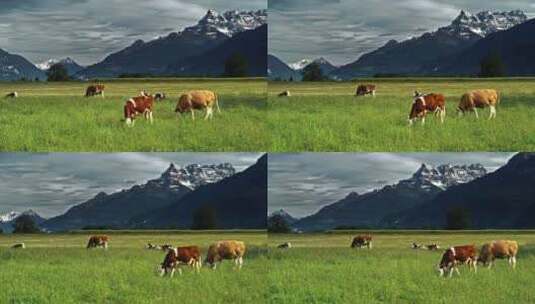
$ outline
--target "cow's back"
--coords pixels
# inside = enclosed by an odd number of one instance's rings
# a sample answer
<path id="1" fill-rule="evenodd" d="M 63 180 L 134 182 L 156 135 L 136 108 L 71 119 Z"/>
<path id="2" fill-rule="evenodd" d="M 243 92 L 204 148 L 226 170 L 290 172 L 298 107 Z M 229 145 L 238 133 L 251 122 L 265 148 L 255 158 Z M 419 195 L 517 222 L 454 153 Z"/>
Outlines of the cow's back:
<path id="1" fill-rule="evenodd" d="M 217 246 L 218 248 L 218 252 L 219 256 L 226 259 L 230 259 L 238 257 L 242 257 L 245 253 L 245 245 L 243 242 L 239 241 L 230 240 L 228 241 L 220 241 Z"/>
<path id="2" fill-rule="evenodd" d="M 501 254 L 508 256 L 516 256 L 518 252 L 518 244 L 516 241 L 504 240 L 501 240 L 493 242 L 493 246 L 495 247 L 495 251 Z"/>
<path id="3" fill-rule="evenodd" d="M 215 102 L 216 98 L 216 94 L 214 92 L 207 90 L 197 90 L 195 91 L 191 91 L 187 94 L 191 96 L 191 101 L 196 104 L 200 103 L 203 104 L 207 105 L 211 105 Z"/>

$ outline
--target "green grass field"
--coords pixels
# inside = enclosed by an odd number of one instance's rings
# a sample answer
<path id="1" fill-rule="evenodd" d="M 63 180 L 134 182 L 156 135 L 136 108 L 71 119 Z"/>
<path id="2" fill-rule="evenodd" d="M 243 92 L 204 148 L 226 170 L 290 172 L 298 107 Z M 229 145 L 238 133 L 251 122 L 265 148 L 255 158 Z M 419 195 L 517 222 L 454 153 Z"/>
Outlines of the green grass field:
<path id="1" fill-rule="evenodd" d="M 374 237 L 373 249 L 353 249 L 349 248 L 353 236 L 360 232 L 345 232 L 330 234 L 275 235 L 270 233 L 269 240 L 270 248 L 269 261 L 271 266 L 269 272 L 268 299 L 270 303 L 452 303 L 460 304 L 487 303 L 535 303 L 535 291 L 530 283 L 535 281 L 535 231 L 525 232 L 507 231 L 503 232 L 442 232 L 438 233 L 422 232 L 392 232 L 372 233 Z M 518 240 L 520 247 L 516 271 L 508 269 L 506 260 L 498 260 L 496 267 L 490 270 L 479 267 L 477 274 L 470 273 L 465 265 L 460 267 L 461 277 L 455 276 L 451 279 L 439 278 L 436 267 L 444 250 L 435 251 L 417 250 L 410 249 L 411 242 L 426 243 L 436 242 L 443 247 L 456 245 L 473 244 L 479 245 L 495 239 L 509 239 Z M 276 245 L 288 241 L 295 247 L 287 250 L 273 249 Z"/>
<path id="2" fill-rule="evenodd" d="M 101 81 L 106 85 L 105 98 L 98 97 L 84 98 L 85 90 L 89 83 L 80 82 L 58 83 L 40 83 L 6 82 L 0 83 L 0 96 L 15 91 L 21 96 L 16 99 L 6 99 L 0 97 L 0 151 L 32 151 L 43 152 L 94 151 L 101 152 L 122 151 L 267 151 L 269 135 L 265 126 L 266 108 L 266 83 L 264 79 L 131 79 L 129 80 L 109 80 Z M 204 121 L 200 112 L 196 116 L 196 120 L 192 121 L 190 116 L 186 116 L 182 119 L 177 119 L 174 110 L 179 96 L 184 92 L 192 89 L 208 89 L 217 92 L 220 98 L 221 114 L 215 113 L 212 121 Z M 123 118 L 123 107 L 127 99 L 138 94 L 143 88 L 150 93 L 165 92 L 169 98 L 155 105 L 153 126 L 139 116 L 133 129 L 126 127 Z"/>
<path id="3" fill-rule="evenodd" d="M 528 151 L 535 150 L 535 125 L 533 121 L 535 114 L 535 79 L 495 79 L 491 80 L 471 79 L 367 79 L 350 82 L 300 83 L 270 82 L 268 98 L 268 128 L 272 134 L 271 150 L 276 152 L 291 151 L 393 151 L 397 152 L 416 151 Z M 473 114 L 459 119 L 456 114 L 456 109 L 461 96 L 466 91 L 480 88 L 496 88 L 501 94 L 501 103 L 497 108 L 497 119 L 488 122 L 488 109 L 479 110 L 480 118 L 477 122 Z M 434 92 L 444 94 L 446 99 L 447 118 L 442 126 L 438 119 L 429 116 L 424 127 L 418 124 L 410 128 L 407 120 L 414 90 L 426 93 Z M 354 97 L 356 83 L 373 83 L 377 85 L 377 97 Z M 278 98 L 277 94 L 288 89 L 293 96 L 288 98 Z"/>
<path id="4" fill-rule="evenodd" d="M 88 238 L 87 234 L 32 235 L 0 235 L 0 303 L 22 303 L 26 304 L 41 303 L 208 303 L 262 303 L 265 299 L 265 275 L 269 266 L 265 256 L 267 238 L 264 232 L 162 232 L 147 233 L 107 233 L 111 237 L 109 250 L 98 249 L 86 250 L 85 246 Z M 243 240 L 248 248 L 241 271 L 234 270 L 232 261 L 226 261 L 214 271 L 204 266 L 199 275 L 184 267 L 182 276 L 176 274 L 174 278 L 160 277 L 156 274 L 156 268 L 165 256 L 164 252 L 143 249 L 147 242 L 160 244 L 169 243 L 176 245 L 200 245 L 204 259 L 208 244 L 221 239 L 232 239 Z M 9 246 L 17 242 L 25 242 L 27 249 L 10 249 Z"/>

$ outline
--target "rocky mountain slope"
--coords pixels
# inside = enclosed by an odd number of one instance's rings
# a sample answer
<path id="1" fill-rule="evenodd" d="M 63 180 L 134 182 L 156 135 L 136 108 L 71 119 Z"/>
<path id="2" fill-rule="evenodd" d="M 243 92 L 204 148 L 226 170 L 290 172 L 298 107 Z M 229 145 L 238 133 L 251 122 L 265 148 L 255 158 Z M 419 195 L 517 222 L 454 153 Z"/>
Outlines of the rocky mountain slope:
<path id="1" fill-rule="evenodd" d="M 19 80 L 24 79 L 29 80 L 33 80 L 37 79 L 42 80 L 46 79 L 45 73 L 39 69 L 26 59 L 19 55 L 11 54 L 1 49 L 0 50 L 0 80 Z"/>
<path id="2" fill-rule="evenodd" d="M 453 186 L 466 183 L 485 175 L 486 171 L 484 167 L 478 164 L 466 166 L 446 165 L 435 167 L 423 164 L 412 176 L 393 185 L 389 185 L 377 190 L 361 194 L 353 192 L 347 195 L 344 199 L 324 207 L 315 214 L 302 218 L 292 226 L 298 230 L 309 231 L 333 229 L 337 227 L 383 228 L 385 224 L 384 218 L 390 215 L 419 206 L 433 199 L 440 193 Z"/>
<path id="3" fill-rule="evenodd" d="M 31 209 L 23 212 L 18 212 L 12 211 L 4 214 L 0 214 L 0 228 L 4 233 L 8 233 L 13 231 L 13 225 L 16 219 L 21 216 L 24 215 L 29 215 L 35 223 L 39 226 L 43 223 L 46 219 L 42 217 L 37 213 Z"/>
<path id="4" fill-rule="evenodd" d="M 498 12 L 483 11 L 474 15 L 462 10 L 449 26 L 442 27 L 435 31 L 426 33 L 418 37 L 400 42 L 392 40 L 376 50 L 361 56 L 357 61 L 343 66 L 333 71 L 330 76 L 339 79 L 348 79 L 361 76 L 371 76 L 381 74 L 412 75 L 433 74 L 439 73 L 438 66 L 444 63 L 446 59 L 467 49 L 483 38 L 494 33 L 512 28 L 527 21 L 527 17 L 522 11 Z"/>
<path id="5" fill-rule="evenodd" d="M 57 59 L 50 59 L 41 63 L 40 63 L 35 66 L 45 72 L 49 70 L 52 65 L 59 63 L 63 65 L 66 69 L 69 75 L 71 76 L 82 70 L 84 67 L 80 65 L 75 61 L 69 57 L 62 59 L 59 60 Z"/>
<path id="6" fill-rule="evenodd" d="M 41 225 L 46 229 L 52 231 L 60 231 L 78 229 L 88 227 L 129 228 L 130 219 L 136 216 L 146 214 L 174 203 L 183 196 L 205 185 L 218 182 L 235 174 L 235 170 L 230 164 L 210 165 L 202 165 L 194 164 L 179 169 L 172 163 L 167 170 L 158 178 L 151 180 L 144 184 L 134 186 L 129 189 L 109 194 L 101 192 L 91 199 L 85 202 L 72 207 L 65 214 L 49 219 Z"/>

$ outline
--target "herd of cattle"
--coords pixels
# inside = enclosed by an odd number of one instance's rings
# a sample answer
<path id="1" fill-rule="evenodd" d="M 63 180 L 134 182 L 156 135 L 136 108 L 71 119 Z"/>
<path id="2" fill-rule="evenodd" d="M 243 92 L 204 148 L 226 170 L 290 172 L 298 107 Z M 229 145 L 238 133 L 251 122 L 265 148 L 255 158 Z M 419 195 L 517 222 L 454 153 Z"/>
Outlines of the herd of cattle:
<path id="1" fill-rule="evenodd" d="M 218 95 L 215 92 L 207 90 L 194 90 L 185 93 L 180 96 L 176 105 L 175 112 L 179 118 L 182 113 L 191 113 L 192 119 L 195 119 L 194 110 L 204 110 L 205 114 L 204 119 L 211 119 L 213 115 L 214 106 L 220 114 Z M 143 90 L 139 95 L 126 100 L 124 107 L 124 120 L 128 126 L 133 126 L 136 116 L 141 115 L 152 124 L 153 120 L 153 111 L 155 102 L 166 99 L 166 94 L 161 92 L 150 94 Z M 105 85 L 101 84 L 87 86 L 85 97 L 101 96 L 104 99 Z M 4 96 L 7 98 L 19 98 L 18 92 L 12 92 Z"/>
<path id="2" fill-rule="evenodd" d="M 158 270 L 161 276 L 168 275 L 172 277 L 177 269 L 180 275 L 182 272 L 180 266 L 190 266 L 195 272 L 199 272 L 202 266 L 201 255 L 201 249 L 197 246 L 187 246 L 175 247 L 169 244 L 159 245 L 148 243 L 145 248 L 149 250 L 161 250 L 166 252 L 163 262 L 159 265 Z M 241 269 L 243 265 L 243 260 L 246 250 L 245 242 L 233 240 L 226 240 L 224 241 L 217 241 L 209 246 L 204 263 L 209 265 L 212 269 L 216 270 L 216 265 L 224 260 L 233 260 L 236 268 Z M 109 237 L 105 235 L 90 236 L 86 249 L 102 247 L 107 250 L 109 241 Z"/>
<path id="3" fill-rule="evenodd" d="M 459 275 L 458 265 L 467 265 L 477 273 L 477 263 L 482 264 L 490 269 L 494 264 L 496 259 L 507 259 L 510 266 L 514 269 L 517 261 L 516 257 L 519 249 L 517 241 L 503 240 L 497 240 L 483 245 L 479 251 L 477 249 L 475 245 L 467 245 L 450 247 L 445 250 L 438 265 L 438 271 L 440 276 L 446 276 L 447 273 L 451 277 L 454 271 Z M 371 235 L 356 235 L 351 242 L 351 248 L 365 248 L 372 249 L 372 243 L 373 239 Z M 426 245 L 422 244 L 418 244 L 413 242 L 411 246 L 412 249 L 422 249 L 434 251 L 439 250 L 440 246 L 435 243 Z M 287 242 L 276 247 L 280 249 L 287 249 L 292 248 L 291 243 Z"/>
<path id="4" fill-rule="evenodd" d="M 437 93 L 429 93 L 425 94 L 415 91 L 413 96 L 413 100 L 408 119 L 410 126 L 419 119 L 423 126 L 427 114 L 432 113 L 439 118 L 443 124 L 446 114 L 446 100 L 443 94 Z M 479 116 L 477 110 L 479 108 L 484 108 L 488 107 L 490 110 L 489 119 L 496 118 L 496 107 L 500 100 L 498 92 L 493 89 L 482 89 L 469 91 L 462 95 L 457 108 L 457 112 L 459 116 L 472 111 L 477 119 Z M 365 96 L 370 95 L 375 97 L 377 88 L 374 84 L 361 84 L 357 86 L 355 96 Z M 277 95 L 280 97 L 291 97 L 290 91 L 286 90 Z"/>

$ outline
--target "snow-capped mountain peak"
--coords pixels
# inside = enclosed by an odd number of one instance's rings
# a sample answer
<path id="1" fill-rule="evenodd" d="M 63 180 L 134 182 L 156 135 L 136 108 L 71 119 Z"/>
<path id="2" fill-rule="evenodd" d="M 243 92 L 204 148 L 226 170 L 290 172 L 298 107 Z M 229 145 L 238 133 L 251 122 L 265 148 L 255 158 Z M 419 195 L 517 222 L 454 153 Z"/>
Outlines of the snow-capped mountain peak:
<path id="1" fill-rule="evenodd" d="M 296 70 L 301 70 L 308 65 L 314 61 L 310 59 L 303 59 L 296 62 L 288 64 L 288 66 L 292 69 L 298 71 Z"/>
<path id="2" fill-rule="evenodd" d="M 150 181 L 163 186 L 173 188 L 184 186 L 191 189 L 195 189 L 203 185 L 214 183 L 231 176 L 235 174 L 236 172 L 232 164 L 226 163 L 215 165 L 207 165 L 193 164 L 177 168 L 172 162 L 163 174 L 158 179 Z"/>
<path id="3" fill-rule="evenodd" d="M 36 64 L 36 67 L 40 69 L 40 70 L 47 71 L 53 65 L 59 63 L 66 65 L 78 65 L 72 58 L 68 57 L 67 57 L 63 59 L 54 59 L 54 58 L 46 60 L 46 61 Z"/>
<path id="4" fill-rule="evenodd" d="M 480 164 L 462 165 L 455 165 L 447 164 L 434 167 L 423 163 L 420 168 L 415 172 L 411 178 L 400 182 L 400 183 L 425 189 L 429 189 L 435 187 L 437 187 L 443 190 L 452 186 L 469 182 L 486 174 L 487 174 L 487 170 Z"/>
<path id="5" fill-rule="evenodd" d="M 475 14 L 462 10 L 455 20 L 448 26 L 440 28 L 438 32 L 446 32 L 464 39 L 481 38 L 495 32 L 505 30 L 525 22 L 528 18 L 522 11 L 518 10 L 507 12 L 501 12 L 483 11 Z"/>
<path id="6" fill-rule="evenodd" d="M 221 14 L 213 10 L 208 10 L 204 17 L 194 26 L 186 28 L 183 32 L 190 33 L 203 34 L 203 35 L 216 37 L 221 34 L 231 37 L 238 33 L 248 30 L 252 30 L 267 23 L 267 10 L 247 11 L 236 11 L 238 10 L 227 11 Z"/>
<path id="7" fill-rule="evenodd" d="M 22 214 L 19 212 L 14 211 L 10 211 L 10 212 L 3 214 L 0 215 L 0 223 L 13 221 L 15 219 Z"/>

